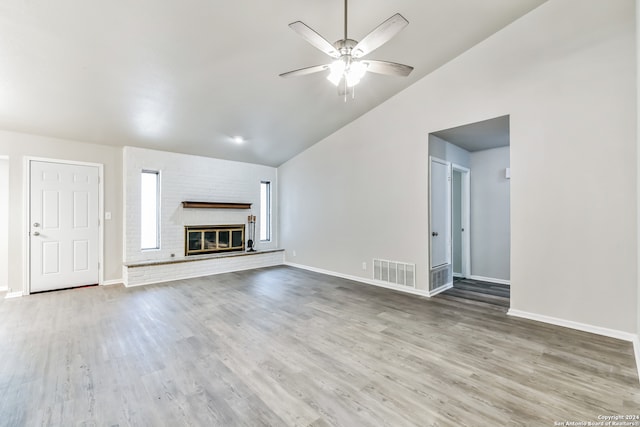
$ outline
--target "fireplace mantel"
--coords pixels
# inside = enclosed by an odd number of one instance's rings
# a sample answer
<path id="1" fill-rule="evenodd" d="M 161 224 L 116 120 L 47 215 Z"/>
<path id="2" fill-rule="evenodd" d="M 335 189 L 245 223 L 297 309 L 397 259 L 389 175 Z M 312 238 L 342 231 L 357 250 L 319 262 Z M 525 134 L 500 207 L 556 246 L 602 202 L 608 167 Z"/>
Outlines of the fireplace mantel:
<path id="1" fill-rule="evenodd" d="M 252 204 L 250 203 L 240 203 L 218 202 L 207 202 L 187 201 L 183 201 L 182 204 L 183 208 L 211 209 L 250 209 Z"/>

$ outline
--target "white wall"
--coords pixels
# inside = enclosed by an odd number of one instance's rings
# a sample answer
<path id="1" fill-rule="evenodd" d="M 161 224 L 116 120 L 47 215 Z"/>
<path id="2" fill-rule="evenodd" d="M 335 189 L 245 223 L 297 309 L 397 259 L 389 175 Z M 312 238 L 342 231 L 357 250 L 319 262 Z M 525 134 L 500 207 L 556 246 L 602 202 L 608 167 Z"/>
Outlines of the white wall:
<path id="1" fill-rule="evenodd" d="M 125 207 L 125 261 L 132 262 L 150 260 L 169 259 L 173 253 L 177 259 L 184 257 L 184 225 L 213 225 L 246 224 L 248 215 L 252 214 L 258 216 L 260 209 L 260 181 L 272 181 L 272 212 L 273 218 L 272 239 L 269 243 L 259 241 L 259 224 L 256 224 L 256 249 L 273 249 L 278 247 L 277 208 L 277 170 L 272 167 L 173 153 L 130 147 L 124 147 L 123 156 Z M 161 178 L 161 250 L 141 251 L 140 246 L 140 174 L 143 169 L 159 171 Z M 231 209 L 182 209 L 182 201 L 235 202 L 252 203 L 251 210 Z"/>
<path id="2" fill-rule="evenodd" d="M 9 228 L 8 224 L 9 218 L 9 160 L 0 156 L 0 291 L 6 291 L 8 288 L 8 258 L 9 254 L 8 250 L 9 246 L 9 241 L 8 234 Z"/>
<path id="3" fill-rule="evenodd" d="M 470 214 L 471 224 L 471 275 L 489 279 L 510 280 L 510 180 L 505 178 L 505 169 L 509 167 L 510 150 L 508 146 L 494 149 L 471 152 L 471 210 Z"/>
<path id="4" fill-rule="evenodd" d="M 511 254 L 512 309 L 627 332 L 637 331 L 637 273 L 636 222 L 635 27 L 634 0 L 551 0 L 280 167 L 281 244 L 287 249 L 287 261 L 354 276 L 371 277 L 370 269 L 362 272 L 361 262 L 376 257 L 416 262 L 418 287 L 427 289 L 428 256 L 427 191 L 428 133 L 510 114 L 511 154 Z"/>
<path id="5" fill-rule="evenodd" d="M 9 241 L 12 248 L 9 254 L 9 292 L 22 292 L 25 288 L 23 281 L 24 266 L 23 257 L 26 240 L 24 234 L 24 222 L 26 215 L 24 208 L 24 156 L 61 160 L 100 163 L 104 165 L 104 210 L 112 212 L 112 220 L 104 222 L 104 281 L 117 281 L 121 279 L 122 251 L 122 243 L 121 198 L 122 179 L 121 160 L 121 149 L 113 147 L 39 136 L 5 131 L 0 131 L 0 153 L 9 155 L 9 191 L 10 195 L 9 212 Z"/>

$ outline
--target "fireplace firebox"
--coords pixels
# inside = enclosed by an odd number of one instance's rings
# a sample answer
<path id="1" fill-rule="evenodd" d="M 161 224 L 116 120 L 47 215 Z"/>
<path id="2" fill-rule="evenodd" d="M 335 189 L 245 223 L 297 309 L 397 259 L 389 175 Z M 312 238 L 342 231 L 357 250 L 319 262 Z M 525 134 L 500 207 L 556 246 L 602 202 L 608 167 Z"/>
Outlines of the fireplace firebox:
<path id="1" fill-rule="evenodd" d="M 185 256 L 198 255 L 224 252 L 239 251 L 244 251 L 245 238 L 244 240 L 245 227 L 244 223 L 239 225 L 193 226 L 185 226 Z"/>

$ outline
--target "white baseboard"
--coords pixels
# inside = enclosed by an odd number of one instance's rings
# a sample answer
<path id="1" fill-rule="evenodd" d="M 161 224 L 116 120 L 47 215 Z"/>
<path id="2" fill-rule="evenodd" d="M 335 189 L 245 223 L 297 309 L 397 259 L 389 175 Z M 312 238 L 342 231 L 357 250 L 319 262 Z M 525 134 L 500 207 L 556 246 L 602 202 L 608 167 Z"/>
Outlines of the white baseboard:
<path id="1" fill-rule="evenodd" d="M 481 276 L 471 275 L 467 278 L 474 280 L 493 283 L 506 285 L 510 287 L 510 280 L 500 279 Z"/>
<path id="2" fill-rule="evenodd" d="M 511 309 L 510 308 L 506 314 L 513 316 L 542 322 L 596 334 L 631 342 L 637 341 L 637 335 L 632 333 L 600 327 L 573 321 L 523 311 Z"/>
<path id="3" fill-rule="evenodd" d="M 17 291 L 19 292 L 10 292 L 5 295 L 5 299 L 21 297 L 23 296 L 23 292 L 21 291 Z"/>
<path id="4" fill-rule="evenodd" d="M 388 289 L 395 290 L 400 292 L 427 297 L 430 297 L 434 295 L 429 293 L 429 291 L 425 290 L 400 286 L 394 286 L 394 285 L 376 281 L 372 279 L 363 278 L 361 277 L 348 275 L 332 271 L 295 263 L 285 262 L 284 265 L 292 267 L 306 270 L 318 273 L 341 278 Z"/>
<path id="5" fill-rule="evenodd" d="M 114 280 L 107 280 L 103 281 L 102 285 L 105 286 L 110 286 L 114 285 L 123 284 L 124 283 L 122 279 L 118 279 Z"/>
<path id="6" fill-rule="evenodd" d="M 458 278 L 462 278 L 465 276 L 460 273 L 453 272 L 452 275 L 454 277 Z"/>
<path id="7" fill-rule="evenodd" d="M 447 284 L 442 286 L 434 290 L 428 292 L 429 296 L 432 297 L 437 295 L 449 289 L 453 288 L 453 283 L 449 283 Z"/>

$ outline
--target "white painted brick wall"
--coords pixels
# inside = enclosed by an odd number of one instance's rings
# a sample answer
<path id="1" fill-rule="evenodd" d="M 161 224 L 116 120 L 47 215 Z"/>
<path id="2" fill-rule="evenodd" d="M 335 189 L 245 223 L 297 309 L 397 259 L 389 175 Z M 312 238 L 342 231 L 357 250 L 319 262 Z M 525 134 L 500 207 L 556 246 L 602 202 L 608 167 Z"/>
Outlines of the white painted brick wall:
<path id="1" fill-rule="evenodd" d="M 247 224 L 247 216 L 251 214 L 258 216 L 260 209 L 260 181 L 268 181 L 272 182 L 272 242 L 262 242 L 256 239 L 256 249 L 274 249 L 278 247 L 277 200 L 277 170 L 271 167 L 231 161 L 129 147 L 124 147 L 123 156 L 125 206 L 124 219 L 124 261 L 129 263 L 142 261 L 170 259 L 172 253 L 177 258 L 184 257 L 184 225 L 210 225 Z M 161 172 L 161 246 L 160 250 L 142 251 L 140 247 L 140 174 L 142 170 L 153 170 Z M 235 202 L 245 202 L 252 203 L 251 210 L 199 209 L 182 209 L 181 201 Z M 256 224 L 256 236 L 259 236 L 259 224 Z M 245 235 L 245 241 L 248 237 L 248 228 Z"/>
<path id="2" fill-rule="evenodd" d="M 123 267 L 123 279 L 125 286 L 130 287 L 197 277 L 271 266 L 283 264 L 284 260 L 284 250 L 274 252 L 258 253 L 250 255 L 216 258 L 179 263 L 137 267 Z"/>

